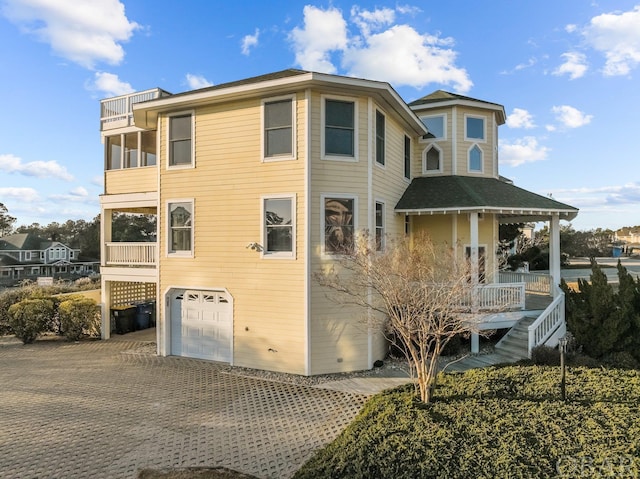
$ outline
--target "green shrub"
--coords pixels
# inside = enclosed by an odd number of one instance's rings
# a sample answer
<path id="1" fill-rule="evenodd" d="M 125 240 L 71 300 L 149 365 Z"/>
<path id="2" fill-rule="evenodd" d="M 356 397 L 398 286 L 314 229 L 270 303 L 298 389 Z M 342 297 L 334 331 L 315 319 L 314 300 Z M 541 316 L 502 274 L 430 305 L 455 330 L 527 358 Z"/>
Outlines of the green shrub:
<path id="1" fill-rule="evenodd" d="M 25 299 L 10 306 L 8 310 L 9 316 L 9 325 L 15 336 L 25 344 L 31 343 L 41 334 L 47 330 L 47 327 L 54 313 L 54 303 L 49 299 Z"/>
<path id="2" fill-rule="evenodd" d="M 412 385 L 376 395 L 366 403 L 358 416 L 337 439 L 321 450 L 294 475 L 296 479 L 325 477 L 357 479 L 372 478 L 431 478 L 454 479 L 485 478 L 622 477 L 637 477 L 640 472 L 640 414 L 636 400 L 640 395 L 640 371 L 569 368 L 567 372 L 567 402 L 560 400 L 559 367 L 530 366 L 480 369 L 442 375 L 432 403 L 425 405 L 417 401 Z M 575 468 L 580 464 L 587 464 L 588 468 Z"/>
<path id="3" fill-rule="evenodd" d="M 531 351 L 531 359 L 532 363 L 537 365 L 552 366 L 556 366 L 560 364 L 560 353 L 558 349 L 543 345 L 534 347 Z"/>
<path id="4" fill-rule="evenodd" d="M 626 351 L 620 352 L 615 352 L 608 355 L 604 357 L 602 361 L 605 366 L 622 369 L 640 369 L 640 363 L 631 353 Z"/>
<path id="5" fill-rule="evenodd" d="M 100 319 L 99 310 L 94 300 L 78 296 L 71 296 L 60 303 L 58 310 L 60 322 L 61 333 L 70 341 L 76 341 L 85 336 L 98 336 L 100 329 Z"/>

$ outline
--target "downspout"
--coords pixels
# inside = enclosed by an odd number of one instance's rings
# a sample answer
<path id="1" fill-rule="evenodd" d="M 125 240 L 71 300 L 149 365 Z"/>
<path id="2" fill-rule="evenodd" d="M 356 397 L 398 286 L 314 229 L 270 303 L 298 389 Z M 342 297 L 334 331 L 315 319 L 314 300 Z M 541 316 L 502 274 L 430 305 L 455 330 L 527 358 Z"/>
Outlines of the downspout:
<path id="1" fill-rule="evenodd" d="M 369 231 L 369 242 L 375 241 L 375 235 L 371 239 L 371 226 L 375 224 L 373 216 L 375 210 L 373 207 L 373 161 L 374 161 L 371 144 L 374 137 L 373 125 L 374 107 L 372 99 L 368 98 L 368 120 L 367 143 L 367 231 Z M 373 333 L 371 311 L 368 312 L 367 337 L 367 362 L 368 368 L 373 368 Z M 372 293 L 370 289 L 367 293 L 369 304 L 371 301 Z"/>
<path id="2" fill-rule="evenodd" d="M 549 244 L 550 274 L 554 286 L 558 286 L 561 281 L 561 267 L 560 235 L 559 214 L 555 213 L 551 217 L 549 222 L 550 236 Z M 558 294 L 559 288 L 553 287 L 552 290 L 554 299 Z"/>

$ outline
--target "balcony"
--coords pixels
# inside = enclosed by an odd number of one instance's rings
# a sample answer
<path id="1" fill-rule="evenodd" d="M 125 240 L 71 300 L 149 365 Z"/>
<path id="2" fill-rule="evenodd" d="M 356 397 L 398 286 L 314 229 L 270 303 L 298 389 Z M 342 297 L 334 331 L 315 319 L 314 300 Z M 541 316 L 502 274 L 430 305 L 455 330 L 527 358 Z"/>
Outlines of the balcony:
<path id="1" fill-rule="evenodd" d="M 133 117 L 133 105 L 139 103 L 164 97 L 172 95 L 171 94 L 159 88 L 147 90 L 140 92 L 136 92 L 107 99 L 101 100 L 101 113 L 100 117 L 101 131 L 130 126 L 134 126 Z"/>
<path id="2" fill-rule="evenodd" d="M 157 243 L 145 242 L 107 242 L 105 246 L 106 253 L 104 263 L 105 266 L 133 267 L 156 267 L 156 259 Z"/>

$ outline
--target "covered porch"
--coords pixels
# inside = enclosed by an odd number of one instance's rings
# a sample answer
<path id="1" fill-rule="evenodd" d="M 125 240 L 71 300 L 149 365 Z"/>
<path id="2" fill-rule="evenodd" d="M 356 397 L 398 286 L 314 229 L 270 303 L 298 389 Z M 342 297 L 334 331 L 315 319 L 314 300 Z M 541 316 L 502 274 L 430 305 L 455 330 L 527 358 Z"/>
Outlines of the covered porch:
<path id="1" fill-rule="evenodd" d="M 474 286 L 471 301 L 471 313 L 481 317 L 478 330 L 513 328 L 497 346 L 508 347 L 513 357 L 528 357 L 534 347 L 543 344 L 555 346 L 557 339 L 565 334 L 564 309 L 564 296 L 559 287 L 561 281 L 560 220 L 570 221 L 577 215 L 578 209 L 552 199 L 518 188 L 506 179 L 458 176 L 415 177 L 396 206 L 395 212 L 410 217 L 411 231 L 427 230 L 434 239 L 457 245 L 457 251 L 467 256 L 470 266 L 470 280 Z M 528 223 L 547 222 L 550 231 L 549 274 L 502 271 L 495 256 L 499 241 L 499 225 Z M 479 353 L 479 334 L 472 334 L 471 353 Z M 444 223 L 440 218 L 449 218 Z"/>

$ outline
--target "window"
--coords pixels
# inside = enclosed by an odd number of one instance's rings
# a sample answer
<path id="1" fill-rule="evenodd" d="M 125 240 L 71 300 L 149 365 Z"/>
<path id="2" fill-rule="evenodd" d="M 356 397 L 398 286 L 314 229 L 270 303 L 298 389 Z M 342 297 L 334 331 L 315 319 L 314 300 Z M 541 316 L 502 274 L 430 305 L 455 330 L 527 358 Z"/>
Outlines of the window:
<path id="1" fill-rule="evenodd" d="M 152 166 L 156 164 L 156 131 L 141 131 L 111 136 L 106 138 L 106 170 L 112 170 L 126 168 L 134 168 L 140 166 Z"/>
<path id="2" fill-rule="evenodd" d="M 294 217 L 295 213 L 294 198 L 290 196 L 288 197 L 272 197 L 263 199 L 263 220 L 264 224 L 263 237 L 263 255 L 292 257 L 294 250 Z"/>
<path id="3" fill-rule="evenodd" d="M 404 177 L 409 180 L 411 177 L 410 167 L 411 163 L 411 139 L 405 135 L 404 140 Z"/>
<path id="4" fill-rule="evenodd" d="M 433 173 L 442 171 L 441 151 L 436 145 L 432 145 L 427 149 L 425 151 L 423 161 L 423 169 L 425 173 Z"/>
<path id="5" fill-rule="evenodd" d="M 293 155 L 293 146 L 294 142 L 293 129 L 293 107 L 294 103 L 292 99 L 288 98 L 275 101 L 263 102 L 264 152 L 264 158 L 285 157 L 291 158 Z"/>
<path id="6" fill-rule="evenodd" d="M 483 117 L 465 116 L 465 140 L 478 140 L 485 141 L 485 122 Z"/>
<path id="7" fill-rule="evenodd" d="M 138 166 L 138 133 L 136 132 L 124 134 L 124 168 L 130 168 Z"/>
<path id="8" fill-rule="evenodd" d="M 445 115 L 436 115 L 434 116 L 425 116 L 420 118 L 423 123 L 427 128 L 429 132 L 424 138 L 427 139 L 446 139 L 445 120 Z"/>
<path id="9" fill-rule="evenodd" d="M 376 202 L 375 207 L 375 227 L 376 251 L 383 251 L 385 246 L 385 236 L 384 225 L 385 221 L 384 214 L 384 203 L 380 202 Z"/>
<path id="10" fill-rule="evenodd" d="M 351 101 L 344 101 L 332 99 L 325 99 L 325 107 L 324 112 L 325 116 L 324 127 L 324 153 L 328 156 L 338 156 L 355 158 L 355 103 Z"/>
<path id="11" fill-rule="evenodd" d="M 107 170 L 121 169 L 122 139 L 121 135 L 116 135 L 114 136 L 110 136 L 106 138 L 106 154 L 107 158 L 106 165 Z"/>
<path id="12" fill-rule="evenodd" d="M 140 152 L 140 166 L 152 166 L 156 165 L 156 131 L 141 131 Z"/>
<path id="13" fill-rule="evenodd" d="M 478 145 L 474 145 L 469 151 L 469 171 L 476 172 L 482 172 L 483 170 L 482 151 Z"/>
<path id="14" fill-rule="evenodd" d="M 335 254 L 347 253 L 353 250 L 354 242 L 354 214 L 355 198 L 333 197 L 323 197 L 323 209 L 322 213 L 324 226 L 324 253 Z"/>
<path id="15" fill-rule="evenodd" d="M 169 253 L 188 253 L 192 252 L 193 202 L 176 202 L 168 204 L 169 226 Z"/>
<path id="16" fill-rule="evenodd" d="M 169 117 L 169 166 L 188 165 L 192 165 L 192 114 L 181 115 Z"/>
<path id="17" fill-rule="evenodd" d="M 381 165 L 385 165 L 385 117 L 380 111 L 376 110 L 376 162 Z"/>

